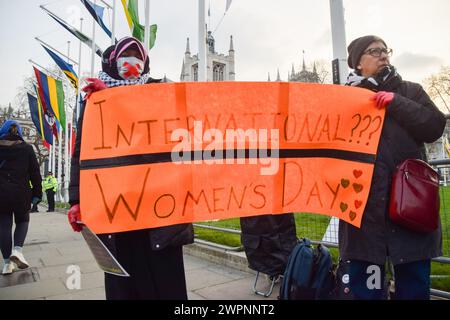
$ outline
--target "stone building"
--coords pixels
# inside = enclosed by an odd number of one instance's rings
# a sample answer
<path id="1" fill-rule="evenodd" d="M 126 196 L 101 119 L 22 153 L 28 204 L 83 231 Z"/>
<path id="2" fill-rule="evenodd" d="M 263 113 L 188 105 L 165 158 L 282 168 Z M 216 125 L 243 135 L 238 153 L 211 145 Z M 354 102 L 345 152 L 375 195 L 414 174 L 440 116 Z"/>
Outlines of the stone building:
<path id="1" fill-rule="evenodd" d="M 316 67 L 315 63 L 314 63 L 312 71 L 307 70 L 304 58 L 303 59 L 302 69 L 298 72 L 296 72 L 294 68 L 294 64 L 292 64 L 292 68 L 290 73 L 288 75 L 288 81 L 291 82 L 299 82 L 316 83 L 320 83 L 320 79 L 316 69 Z"/>
<path id="2" fill-rule="evenodd" d="M 287 81 L 290 82 L 299 82 L 316 83 L 320 83 L 320 78 L 316 68 L 316 64 L 314 62 L 313 66 L 313 70 L 312 71 L 308 70 L 306 66 L 304 56 L 303 59 L 302 68 L 300 71 L 296 72 L 293 64 L 290 72 L 288 72 L 288 77 Z M 275 81 L 282 81 L 280 76 L 279 69 L 277 71 L 277 77 Z M 270 79 L 270 74 L 268 74 L 268 81 L 272 81 Z"/>
<path id="3" fill-rule="evenodd" d="M 215 49 L 215 40 L 210 30 L 209 30 L 206 38 L 207 48 L 207 76 L 206 74 L 207 81 L 235 81 L 235 53 L 233 45 L 233 37 L 230 35 L 230 41 L 228 55 L 218 53 Z M 188 37 L 187 40 L 185 55 L 182 64 L 182 68 L 180 76 L 180 82 L 198 81 L 198 55 L 191 55 L 189 39 Z"/>

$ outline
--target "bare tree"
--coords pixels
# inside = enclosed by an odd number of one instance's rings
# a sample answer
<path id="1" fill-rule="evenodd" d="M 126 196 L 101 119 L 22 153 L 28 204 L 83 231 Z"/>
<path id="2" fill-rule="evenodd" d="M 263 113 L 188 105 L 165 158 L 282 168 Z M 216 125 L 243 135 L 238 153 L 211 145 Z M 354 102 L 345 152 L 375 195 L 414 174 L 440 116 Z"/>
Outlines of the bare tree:
<path id="1" fill-rule="evenodd" d="M 332 82 L 331 73 L 332 75 L 331 68 L 331 63 L 325 60 L 321 59 L 320 60 L 316 60 L 308 69 L 309 70 L 313 70 L 314 66 L 315 65 L 317 76 L 318 74 L 319 79 L 319 83 L 324 84 L 331 84 Z"/>
<path id="2" fill-rule="evenodd" d="M 3 123 L 6 119 L 10 119 L 15 117 L 15 111 L 12 107 L 10 103 L 9 106 L 0 107 L 0 123 Z"/>
<path id="3" fill-rule="evenodd" d="M 424 81 L 425 88 L 427 92 L 436 104 L 443 109 L 448 112 L 450 112 L 450 66 L 443 66 L 439 73 L 432 75 Z"/>
<path id="4" fill-rule="evenodd" d="M 31 139 L 30 144 L 33 146 L 40 168 L 49 155 L 49 153 L 47 149 L 43 146 L 42 138 L 38 135 L 34 135 Z"/>
<path id="5" fill-rule="evenodd" d="M 16 111 L 17 118 L 30 118 L 30 111 L 29 109 L 27 93 L 33 93 L 34 91 L 34 76 L 27 76 L 29 77 L 25 77 L 23 81 L 23 85 L 16 90 L 18 90 L 14 100 L 14 108 Z"/>

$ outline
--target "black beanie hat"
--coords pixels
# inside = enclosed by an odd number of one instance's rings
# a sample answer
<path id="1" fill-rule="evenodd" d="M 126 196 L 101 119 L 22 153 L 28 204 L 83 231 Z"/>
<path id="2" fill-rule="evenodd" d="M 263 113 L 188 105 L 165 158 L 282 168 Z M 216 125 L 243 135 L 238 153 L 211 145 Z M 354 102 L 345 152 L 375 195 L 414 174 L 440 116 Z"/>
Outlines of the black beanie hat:
<path id="1" fill-rule="evenodd" d="M 355 69 L 359 63 L 360 60 L 363 53 L 371 43 L 378 41 L 382 42 L 387 48 L 387 46 L 383 39 L 373 35 L 367 35 L 369 36 L 364 36 L 356 39 L 351 42 L 347 49 L 348 51 L 348 57 L 347 61 L 350 68 Z"/>

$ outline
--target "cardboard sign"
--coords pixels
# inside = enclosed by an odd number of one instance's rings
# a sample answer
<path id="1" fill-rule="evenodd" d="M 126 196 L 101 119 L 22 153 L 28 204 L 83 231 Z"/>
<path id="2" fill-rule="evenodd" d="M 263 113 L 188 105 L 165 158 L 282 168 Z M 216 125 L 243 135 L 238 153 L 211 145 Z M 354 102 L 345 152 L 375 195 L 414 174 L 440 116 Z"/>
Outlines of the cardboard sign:
<path id="1" fill-rule="evenodd" d="M 310 212 L 337 217 L 359 227 L 367 200 L 385 111 L 377 109 L 371 98 L 375 93 L 363 89 L 330 85 L 295 83 L 212 82 L 208 83 L 175 83 L 120 87 L 101 91 L 92 95 L 85 109 L 80 159 L 80 190 L 82 221 L 96 233 L 107 233 L 166 226 L 181 223 L 290 212 Z"/>
<path id="2" fill-rule="evenodd" d="M 84 226 L 81 233 L 84 238 L 100 269 L 107 273 L 112 274 L 117 276 L 128 277 L 130 276 L 99 238 L 86 226 Z"/>

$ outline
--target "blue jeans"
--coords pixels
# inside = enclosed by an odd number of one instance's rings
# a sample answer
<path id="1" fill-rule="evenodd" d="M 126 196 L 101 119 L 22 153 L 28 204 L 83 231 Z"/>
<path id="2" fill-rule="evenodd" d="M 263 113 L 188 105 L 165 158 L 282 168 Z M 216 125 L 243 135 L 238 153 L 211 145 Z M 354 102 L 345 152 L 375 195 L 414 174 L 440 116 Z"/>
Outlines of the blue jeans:
<path id="1" fill-rule="evenodd" d="M 399 300 L 430 300 L 430 276 L 431 260 L 423 260 L 410 263 L 401 264 L 394 266 L 395 288 L 395 295 L 394 299 Z M 355 299 L 368 300 L 380 300 L 386 297 L 386 289 L 384 284 L 385 280 L 385 269 L 384 265 L 378 265 L 363 261 L 352 260 L 348 266 L 349 282 L 348 286 Z"/>

